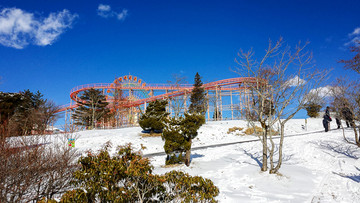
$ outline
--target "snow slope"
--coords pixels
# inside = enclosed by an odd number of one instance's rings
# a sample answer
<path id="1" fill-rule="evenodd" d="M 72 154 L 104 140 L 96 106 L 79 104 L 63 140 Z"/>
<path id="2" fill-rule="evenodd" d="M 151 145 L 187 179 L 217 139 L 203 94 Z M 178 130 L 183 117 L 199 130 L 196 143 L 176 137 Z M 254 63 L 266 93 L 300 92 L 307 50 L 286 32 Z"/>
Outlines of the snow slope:
<path id="1" fill-rule="evenodd" d="M 180 170 L 193 175 L 198 175 L 211 179 L 221 191 L 217 199 L 221 202 L 360 202 L 360 147 L 346 143 L 343 139 L 341 130 L 335 129 L 335 122 L 331 123 L 332 131 L 324 133 L 321 119 L 307 119 L 307 130 L 301 127 L 306 124 L 304 119 L 293 119 L 288 122 L 285 135 L 297 135 L 285 137 L 283 150 L 284 158 L 279 175 L 271 175 L 266 172 L 260 172 L 261 160 L 261 143 L 257 141 L 196 150 L 196 147 L 249 140 L 257 140 L 256 136 L 240 136 L 241 132 L 227 133 L 229 127 L 246 127 L 247 123 L 243 121 L 227 121 L 209 122 L 200 128 L 198 137 L 193 141 L 192 159 L 191 166 L 187 167 L 183 165 L 170 168 L 164 168 L 165 155 L 154 156 L 150 159 L 155 168 L 154 172 L 160 174 L 173 170 Z M 110 141 L 114 146 L 121 145 L 131 142 L 135 149 L 140 149 L 141 145 L 148 147 L 143 151 L 144 155 L 163 151 L 163 142 L 160 137 L 148 137 L 144 138 L 140 136 L 141 128 L 135 127 L 112 130 L 96 130 L 77 132 L 75 146 L 79 151 L 84 152 L 90 149 L 95 151 L 101 148 L 105 142 Z M 347 136 L 350 140 L 354 137 L 350 129 L 345 129 Z"/>

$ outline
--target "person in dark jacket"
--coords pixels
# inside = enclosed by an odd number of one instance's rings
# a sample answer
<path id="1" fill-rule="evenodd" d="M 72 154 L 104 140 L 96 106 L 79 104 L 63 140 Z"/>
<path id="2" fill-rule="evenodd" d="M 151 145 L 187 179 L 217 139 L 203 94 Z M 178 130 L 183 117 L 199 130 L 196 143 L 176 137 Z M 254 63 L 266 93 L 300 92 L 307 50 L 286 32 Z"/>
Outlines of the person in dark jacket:
<path id="1" fill-rule="evenodd" d="M 329 112 L 330 108 L 331 107 L 327 106 L 325 111 L 325 115 L 329 116 L 330 118 L 330 110 Z"/>
<path id="2" fill-rule="evenodd" d="M 330 108 L 331 107 L 327 106 L 325 111 L 324 120 L 328 121 L 326 122 L 327 124 L 327 128 L 325 128 L 325 132 L 328 132 L 326 131 L 330 130 L 330 123 L 332 120 L 330 114 Z M 324 122 L 323 120 L 323 124 L 324 126 Z M 325 117 L 326 115 L 326 119 Z"/>
<path id="3" fill-rule="evenodd" d="M 326 114 L 323 116 L 323 125 L 325 129 L 325 132 L 328 132 L 329 130 L 329 124 L 332 120 L 331 117 Z"/>

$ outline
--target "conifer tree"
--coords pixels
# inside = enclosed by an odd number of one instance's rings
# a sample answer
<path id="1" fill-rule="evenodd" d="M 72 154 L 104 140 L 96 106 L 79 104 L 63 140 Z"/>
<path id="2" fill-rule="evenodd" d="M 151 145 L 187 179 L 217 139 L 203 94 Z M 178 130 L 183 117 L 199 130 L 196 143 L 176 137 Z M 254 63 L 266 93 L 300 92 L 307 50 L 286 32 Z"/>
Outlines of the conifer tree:
<path id="1" fill-rule="evenodd" d="M 197 73 L 196 73 L 194 81 L 193 88 L 190 99 L 191 105 L 190 103 L 189 109 L 189 113 L 196 113 L 200 114 L 205 115 L 206 109 L 206 102 L 205 91 L 203 87 L 202 88 L 203 83 L 202 82 L 199 74 Z"/>
<path id="2" fill-rule="evenodd" d="M 177 163 L 183 161 L 187 167 L 190 165 L 190 159 L 191 151 L 192 139 L 196 137 L 198 129 L 205 123 L 205 111 L 206 100 L 204 92 L 204 88 L 202 88 L 202 84 L 200 76 L 197 72 L 195 78 L 194 87 L 190 99 L 191 103 L 189 107 L 189 113 L 184 113 L 184 117 L 174 118 L 170 119 L 165 128 L 162 137 L 165 141 L 164 149 L 168 156 L 166 164 Z M 182 156 L 185 151 L 185 157 Z"/>
<path id="3" fill-rule="evenodd" d="M 0 93 L 0 131 L 1 135 L 15 136 L 24 135 L 28 135 L 32 133 L 40 134 L 45 132 L 47 126 L 56 119 L 55 112 L 57 108 L 54 103 L 51 102 L 46 99 L 43 99 L 43 95 L 38 91 L 34 93 L 29 90 L 24 91 L 19 93 Z"/>
<path id="4" fill-rule="evenodd" d="M 105 97 L 100 90 L 92 89 L 91 89 L 84 91 L 84 92 L 80 97 L 80 101 L 78 101 L 79 106 L 76 110 L 75 108 L 75 112 L 72 116 L 75 121 L 75 124 L 93 128 L 95 128 L 95 125 L 98 120 L 104 117 L 108 114 L 109 110 L 106 108 L 108 104 Z"/>
<path id="5" fill-rule="evenodd" d="M 8 128 L 9 120 L 15 113 L 17 108 L 21 105 L 22 101 L 22 99 L 21 94 L 17 93 L 6 93 L 0 92 L 0 133 L 1 137 L 2 137 L 8 134 Z"/>
<path id="6" fill-rule="evenodd" d="M 166 110 L 166 106 L 168 102 L 165 100 L 156 100 L 154 101 L 149 103 L 148 107 L 146 109 L 145 113 L 140 117 L 139 124 L 142 129 L 146 131 L 150 131 L 150 133 L 158 132 L 162 132 L 162 131 L 164 127 L 164 122 L 166 121 L 167 117 L 169 114 Z"/>

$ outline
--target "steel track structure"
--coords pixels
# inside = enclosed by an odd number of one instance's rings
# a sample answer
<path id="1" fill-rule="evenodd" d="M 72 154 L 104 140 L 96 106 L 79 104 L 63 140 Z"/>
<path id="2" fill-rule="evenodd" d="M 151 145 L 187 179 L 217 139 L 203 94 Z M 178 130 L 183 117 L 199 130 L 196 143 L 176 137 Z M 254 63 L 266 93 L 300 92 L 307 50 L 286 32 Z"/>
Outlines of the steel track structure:
<path id="1" fill-rule="evenodd" d="M 175 98 L 181 98 L 184 103 L 182 111 L 186 111 L 189 102 L 187 102 L 194 86 L 190 84 L 147 84 L 134 76 L 128 75 L 122 77 L 116 78 L 113 83 L 99 83 L 87 84 L 74 87 L 70 92 L 70 104 L 62 106 L 57 112 L 66 112 L 65 118 L 67 115 L 67 111 L 79 107 L 78 102 L 81 101 L 80 96 L 84 91 L 91 89 L 98 89 L 102 90 L 107 99 L 110 104 L 114 102 L 114 98 L 109 93 L 119 90 L 127 93 L 126 99 L 119 104 L 122 109 L 129 109 L 128 113 L 132 114 L 135 108 L 145 110 L 148 103 L 157 100 L 165 99 L 170 101 Z M 238 77 L 206 83 L 202 86 L 206 92 L 208 100 L 207 105 L 207 120 L 212 120 L 210 114 L 213 113 L 213 120 L 231 119 L 243 117 L 243 111 L 245 107 L 245 103 L 250 100 L 249 90 L 250 86 L 259 85 L 259 80 L 252 77 Z M 135 100 L 128 98 L 140 91 L 142 96 Z M 172 109 L 168 107 L 168 111 L 172 114 Z M 124 85 L 131 82 L 132 85 Z M 227 114 L 223 112 L 227 110 Z"/>

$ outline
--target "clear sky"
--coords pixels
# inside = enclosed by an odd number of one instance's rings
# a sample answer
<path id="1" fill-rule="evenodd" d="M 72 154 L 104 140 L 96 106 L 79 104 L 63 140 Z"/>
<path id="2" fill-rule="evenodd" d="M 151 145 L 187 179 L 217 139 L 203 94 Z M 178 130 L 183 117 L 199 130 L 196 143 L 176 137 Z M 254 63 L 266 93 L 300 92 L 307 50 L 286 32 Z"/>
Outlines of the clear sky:
<path id="1" fill-rule="evenodd" d="M 172 74 L 183 74 L 191 84 L 196 71 L 202 76 L 204 83 L 238 76 L 228 69 L 235 66 L 234 59 L 239 49 L 249 50 L 252 46 L 257 54 L 262 54 L 270 39 L 275 40 L 282 36 L 289 45 L 294 45 L 299 41 L 310 41 L 309 50 L 313 50 L 316 67 L 327 69 L 333 67 L 332 78 L 346 74 L 357 77 L 353 72 L 342 70 L 343 65 L 336 62 L 341 59 L 348 59 L 352 56 L 347 49 L 353 40 L 360 36 L 360 1 L 352 0 L 317 1 L 313 0 L 259 1 L 253 0 L 239 1 L 221 0 L 217 1 L 207 0 L 104 0 L 100 1 L 80 0 L 0 0 L 0 91 L 17 92 L 27 89 L 39 91 L 59 105 L 69 104 L 69 92 L 75 86 L 91 83 L 110 83 L 116 78 L 131 73 L 147 83 L 165 83 L 170 80 Z"/>

